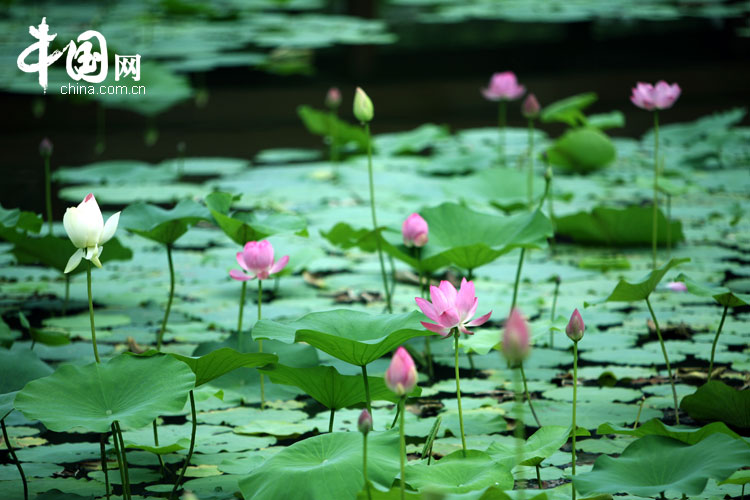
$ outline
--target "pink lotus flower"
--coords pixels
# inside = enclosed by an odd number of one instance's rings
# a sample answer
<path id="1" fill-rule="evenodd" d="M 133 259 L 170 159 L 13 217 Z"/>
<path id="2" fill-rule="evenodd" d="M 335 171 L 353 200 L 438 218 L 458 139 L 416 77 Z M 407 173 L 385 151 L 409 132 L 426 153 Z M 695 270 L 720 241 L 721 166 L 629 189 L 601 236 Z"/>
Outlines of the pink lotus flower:
<path id="1" fill-rule="evenodd" d="M 683 292 L 687 291 L 686 283 L 677 281 L 677 282 L 673 281 L 666 284 L 666 288 L 674 292 Z"/>
<path id="2" fill-rule="evenodd" d="M 502 340 L 502 352 L 508 361 L 516 363 L 523 361 L 530 352 L 530 336 L 528 326 L 522 315 L 518 308 L 513 308 L 506 322 Z"/>
<path id="3" fill-rule="evenodd" d="M 645 110 L 658 110 L 670 108 L 679 97 L 682 91 L 677 83 L 670 85 L 663 81 L 657 82 L 655 86 L 647 83 L 639 82 L 632 90 L 632 94 L 630 99 L 633 104 Z"/>
<path id="4" fill-rule="evenodd" d="M 476 319 L 470 320 L 475 315 L 479 299 L 475 295 L 475 289 L 473 281 L 468 281 L 463 278 L 458 292 L 449 281 L 441 281 L 439 287 L 430 286 L 431 303 L 419 297 L 414 299 L 423 313 L 438 324 L 421 322 L 426 329 L 437 333 L 444 337 L 448 336 L 453 328 L 458 328 L 461 332 L 469 335 L 474 334 L 466 327 L 480 326 L 489 320 L 492 311 Z"/>
<path id="5" fill-rule="evenodd" d="M 529 119 L 533 119 L 539 116 L 540 111 L 541 107 L 537 99 L 533 93 L 529 93 L 527 97 L 524 100 L 522 106 L 522 114 L 525 118 Z"/>
<path id="6" fill-rule="evenodd" d="M 428 241 L 428 230 L 429 230 L 427 222 L 417 213 L 412 213 L 404 222 L 402 226 L 402 232 L 404 245 L 408 247 L 423 247 Z"/>
<path id="7" fill-rule="evenodd" d="M 261 280 L 267 279 L 270 275 L 280 272 L 288 263 L 289 257 L 285 256 L 274 263 L 274 250 L 271 244 L 267 240 L 263 240 L 259 242 L 255 241 L 248 242 L 244 247 L 243 251 L 236 254 L 237 262 L 249 275 L 234 269 L 229 273 L 232 278 L 239 281 L 246 281 L 255 279 L 256 277 Z"/>
<path id="8" fill-rule="evenodd" d="M 485 98 L 491 101 L 508 100 L 515 100 L 521 97 L 525 92 L 525 87 L 518 84 L 516 75 L 510 71 L 499 73 L 494 73 L 490 81 L 489 86 L 485 89 L 480 89 Z"/>
<path id="9" fill-rule="evenodd" d="M 585 325 L 583 320 L 577 308 L 576 308 L 572 314 L 568 324 L 566 327 L 566 333 L 569 338 L 575 342 L 581 341 L 585 330 Z"/>
<path id="10" fill-rule="evenodd" d="M 413 389 L 417 382 L 418 377 L 414 361 L 404 347 L 399 347 L 394 354 L 385 375 L 385 382 L 387 387 L 396 394 L 402 396 L 409 393 Z"/>

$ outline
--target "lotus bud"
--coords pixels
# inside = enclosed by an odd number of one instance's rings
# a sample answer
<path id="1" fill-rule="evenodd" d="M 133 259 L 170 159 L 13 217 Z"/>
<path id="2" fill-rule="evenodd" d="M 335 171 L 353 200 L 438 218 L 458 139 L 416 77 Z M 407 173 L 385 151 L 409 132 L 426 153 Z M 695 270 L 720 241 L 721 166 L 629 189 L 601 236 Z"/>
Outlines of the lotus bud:
<path id="1" fill-rule="evenodd" d="M 358 430 L 362 433 L 366 435 L 372 429 L 373 423 L 371 415 L 365 407 L 360 414 L 357 425 L 358 425 Z"/>
<path id="2" fill-rule="evenodd" d="M 686 283 L 677 281 L 675 281 L 667 283 L 666 288 L 674 292 L 683 292 L 687 291 Z"/>
<path id="3" fill-rule="evenodd" d="M 548 166 L 545 170 L 545 172 L 544 176 L 545 182 L 549 182 L 552 180 L 553 176 L 553 172 L 552 168 Z"/>
<path id="4" fill-rule="evenodd" d="M 373 103 L 364 91 L 359 87 L 357 87 L 354 100 L 353 111 L 354 116 L 363 124 L 370 122 L 374 116 L 374 110 Z"/>
<path id="5" fill-rule="evenodd" d="M 340 91 L 337 87 L 331 87 L 328 91 L 326 95 L 325 102 L 326 107 L 330 109 L 336 109 L 340 106 L 342 98 Z"/>
<path id="6" fill-rule="evenodd" d="M 528 326 L 521 314 L 518 308 L 513 308 L 506 322 L 502 340 L 502 350 L 503 354 L 508 361 L 512 363 L 520 363 L 530 354 L 530 338 Z"/>
<path id="7" fill-rule="evenodd" d="M 525 118 L 530 119 L 534 119 L 538 117 L 540 112 L 540 105 L 537 99 L 533 93 L 529 93 L 527 97 L 524 100 L 522 106 L 522 113 Z"/>
<path id="8" fill-rule="evenodd" d="M 52 155 L 53 149 L 53 144 L 49 139 L 45 137 L 40 143 L 39 147 L 40 155 L 43 157 L 48 157 Z"/>
<path id="9" fill-rule="evenodd" d="M 385 382 L 388 388 L 397 395 L 403 396 L 409 393 L 415 387 L 418 377 L 414 361 L 404 347 L 399 347 L 395 353 L 387 370 L 385 376 Z"/>
<path id="10" fill-rule="evenodd" d="M 568 324 L 566 327 L 566 334 L 572 341 L 577 342 L 581 340 L 584 334 L 585 327 L 584 322 L 578 310 L 579 309 L 575 309 L 571 316 Z"/>
<path id="11" fill-rule="evenodd" d="M 428 224 L 418 213 L 412 213 L 404 222 L 402 225 L 402 232 L 404 245 L 408 247 L 423 247 L 428 241 Z"/>

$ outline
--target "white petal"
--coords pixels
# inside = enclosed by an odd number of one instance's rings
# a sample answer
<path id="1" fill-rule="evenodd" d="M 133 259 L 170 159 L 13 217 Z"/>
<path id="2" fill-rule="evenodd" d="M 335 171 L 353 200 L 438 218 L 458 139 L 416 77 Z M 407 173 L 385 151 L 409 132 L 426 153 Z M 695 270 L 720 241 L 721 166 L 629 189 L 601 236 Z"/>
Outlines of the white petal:
<path id="1" fill-rule="evenodd" d="M 96 256 L 98 257 L 99 250 L 97 245 L 93 245 L 86 248 L 86 252 L 85 257 L 87 260 L 91 260 Z"/>
<path id="2" fill-rule="evenodd" d="M 93 195 L 88 201 L 85 201 L 80 204 L 77 211 L 79 216 L 80 226 L 84 228 L 86 239 L 86 246 L 92 246 L 98 243 L 103 230 L 104 224 L 103 218 L 99 207 Z"/>
<path id="3" fill-rule="evenodd" d="M 118 225 L 119 219 L 121 212 L 118 212 L 109 217 L 109 218 L 105 224 L 99 240 L 99 244 L 102 245 L 108 241 L 113 237 Z"/>
<path id="4" fill-rule="evenodd" d="M 74 270 L 80 263 L 85 252 L 81 249 L 78 249 L 70 258 L 65 268 L 64 273 L 66 274 Z"/>
<path id="5" fill-rule="evenodd" d="M 99 257 L 102 253 L 103 247 L 98 247 L 98 249 L 96 253 L 92 256 L 91 260 L 98 268 L 102 268 L 102 264 L 99 259 Z"/>
<path id="6" fill-rule="evenodd" d="M 63 219 L 63 224 L 67 234 L 76 248 L 81 248 L 86 246 L 86 238 L 85 227 L 80 224 L 79 215 L 79 210 L 75 207 L 71 207 L 66 210 Z"/>

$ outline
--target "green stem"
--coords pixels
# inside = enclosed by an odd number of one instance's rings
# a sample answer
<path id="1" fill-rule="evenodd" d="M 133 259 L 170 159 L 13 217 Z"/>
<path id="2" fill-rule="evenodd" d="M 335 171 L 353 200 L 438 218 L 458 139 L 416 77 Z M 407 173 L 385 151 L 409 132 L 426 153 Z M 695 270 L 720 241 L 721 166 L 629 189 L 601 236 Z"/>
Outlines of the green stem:
<path id="1" fill-rule="evenodd" d="M 543 484 L 541 478 L 540 472 L 540 468 L 539 464 L 536 464 L 536 471 L 537 479 L 540 491 L 542 488 L 543 490 Z"/>
<path id="2" fill-rule="evenodd" d="M 645 401 L 645 397 L 646 396 L 642 397 L 640 402 L 639 407 L 634 424 L 633 429 L 637 429 L 642 411 Z"/>
<path id="3" fill-rule="evenodd" d="M 334 421 L 335 413 L 335 409 L 333 406 L 330 410 L 329 427 L 328 432 L 331 433 L 333 432 Z"/>
<path id="4" fill-rule="evenodd" d="M 28 486 L 25 474 L 22 467 L 20 462 L 17 457 L 9 439 L 5 422 L 4 419 L 0 419 L 0 425 L 2 428 L 2 432 L 5 443 L 9 453 L 18 470 L 23 484 L 24 492 L 24 499 L 28 500 Z"/>
<path id="5" fill-rule="evenodd" d="M 515 412 L 516 410 L 514 435 L 516 439 L 516 447 L 515 451 L 516 455 L 516 463 L 523 461 L 523 451 L 525 438 L 525 434 L 523 418 L 523 408 L 521 386 L 518 375 L 519 371 L 514 371 L 513 382 L 515 401 Z M 519 497 L 517 498 L 523 499 L 523 490 L 519 490 Z"/>
<path id="6" fill-rule="evenodd" d="M 574 371 L 573 378 L 574 376 L 573 392 L 572 427 L 572 444 L 571 448 L 572 462 L 572 475 L 576 476 L 576 438 L 577 430 L 576 417 L 577 395 L 577 383 L 578 347 L 577 349 L 578 341 L 574 341 L 573 351 L 574 357 Z M 572 500 L 576 500 L 576 493 L 574 485 L 571 483 Z"/>
<path id="7" fill-rule="evenodd" d="M 538 418 L 532 403 L 532 400 L 529 393 L 527 383 L 523 366 L 523 362 L 519 362 L 519 370 L 521 374 L 522 378 L 524 393 L 527 400 L 533 417 L 538 427 L 542 428 L 542 426 Z"/>
<path id="8" fill-rule="evenodd" d="M 556 307 L 558 296 L 560 284 L 560 280 L 556 278 L 555 282 L 555 286 L 553 296 L 553 301 L 551 311 L 551 315 L 550 320 L 554 322 L 556 311 Z M 552 328 L 550 328 L 550 348 L 554 348 L 554 336 Z"/>
<path id="9" fill-rule="evenodd" d="M 405 500 L 405 460 L 406 456 L 405 437 L 405 433 L 404 429 L 405 423 L 405 403 L 406 397 L 405 395 L 400 398 L 400 423 L 399 427 L 400 441 L 400 478 L 401 500 Z"/>
<path id="10" fill-rule="evenodd" d="M 506 104 L 505 100 L 501 99 L 498 106 L 498 117 L 499 139 L 498 144 L 499 164 L 503 167 L 505 164 L 505 157 L 506 135 L 505 129 L 506 127 Z"/>
<path id="11" fill-rule="evenodd" d="M 129 477 L 129 469 L 126 456 L 126 449 L 125 447 L 121 429 L 118 421 L 115 421 L 114 424 L 117 434 L 116 438 L 119 442 L 119 446 L 121 451 L 123 468 L 124 483 L 123 487 L 128 499 L 132 498 L 131 497 L 131 491 Z"/>
<path id="12" fill-rule="evenodd" d="M 671 194 L 666 194 L 667 202 L 667 253 L 668 251 L 667 258 L 670 259 L 671 257 Z"/>
<path id="13" fill-rule="evenodd" d="M 511 311 L 516 305 L 517 301 L 517 297 L 520 279 L 526 248 L 521 248 L 521 250 L 517 267 L 514 284 L 512 300 Z"/>
<path id="14" fill-rule="evenodd" d="M 62 315 L 65 316 L 66 314 L 69 301 L 70 279 L 70 274 L 65 274 L 65 295 L 63 304 L 62 309 Z"/>
<path id="15" fill-rule="evenodd" d="M 197 424 L 197 420 L 195 403 L 193 390 L 190 390 L 189 395 L 191 410 L 192 425 L 191 432 L 191 439 L 188 453 L 183 467 L 170 495 L 170 499 L 174 498 L 175 494 L 180 486 L 190 462 L 193 454 L 195 443 Z"/>
<path id="16" fill-rule="evenodd" d="M 366 365 L 362 365 L 361 367 L 363 380 L 364 384 L 366 398 L 366 402 L 367 410 L 373 418 L 373 414 L 371 404 L 371 399 L 369 386 L 369 382 L 367 374 L 367 370 Z M 374 423 L 373 426 L 374 429 Z"/>
<path id="17" fill-rule="evenodd" d="M 100 450 L 102 466 L 102 470 L 104 474 L 105 482 L 105 497 L 109 500 L 110 496 L 110 486 L 108 474 L 108 468 L 106 454 L 105 444 L 106 439 L 105 434 L 100 434 Z"/>
<path id="18" fill-rule="evenodd" d="M 159 448 L 159 440 L 158 433 L 157 422 L 155 419 L 152 424 L 153 429 L 154 441 L 155 447 Z M 166 470 L 162 456 L 158 453 L 157 456 L 160 466 L 161 472 L 163 477 L 166 477 Z"/>
<path id="19" fill-rule="evenodd" d="M 175 278 L 172 254 L 172 248 L 171 244 L 167 244 L 166 246 L 169 269 L 170 277 L 170 290 L 166 308 L 160 331 L 157 338 L 157 351 L 161 351 L 164 333 L 165 335 L 168 320 L 174 295 L 175 283 Z"/>
<path id="20" fill-rule="evenodd" d="M 258 282 L 257 317 L 257 321 L 260 321 L 262 317 L 262 280 L 258 278 Z M 261 411 L 265 408 L 265 399 L 264 376 L 262 372 L 260 374 L 260 382 L 261 402 L 260 407 Z M 258 352 L 261 353 L 263 352 L 263 340 L 259 338 L 258 343 Z"/>
<path id="21" fill-rule="evenodd" d="M 125 489 L 125 475 L 123 461 L 123 457 L 120 448 L 115 425 L 114 422 L 111 425 L 113 442 L 116 458 L 118 465 L 118 470 L 120 474 L 121 481 L 122 495 L 123 499 L 126 499 L 127 497 Z"/>
<path id="22" fill-rule="evenodd" d="M 527 178 L 527 185 L 529 208 L 532 209 L 533 207 L 533 184 L 534 162 L 535 162 L 534 155 L 534 122 L 530 118 L 529 123 L 529 158 Z"/>
<path id="23" fill-rule="evenodd" d="M 367 433 L 363 433 L 363 468 L 364 486 L 367 493 L 368 500 L 372 500 L 369 482 L 367 472 Z"/>
<path id="24" fill-rule="evenodd" d="M 87 287 L 91 330 L 94 354 L 96 362 L 100 364 L 100 361 L 97 344 L 96 338 L 94 317 L 94 313 L 92 295 L 92 286 L 91 269 L 92 263 L 88 260 L 87 273 Z"/>
<path id="25" fill-rule="evenodd" d="M 46 208 L 48 223 L 48 234 L 52 236 L 53 230 L 53 219 L 51 197 L 51 186 L 50 163 L 50 155 L 44 155 L 45 179 L 45 194 Z"/>
<path id="26" fill-rule="evenodd" d="M 725 305 L 719 326 L 716 334 L 712 344 L 710 364 L 708 375 L 708 381 L 711 381 L 713 371 L 714 361 L 715 352 L 718 340 L 721 333 L 728 309 L 728 305 Z"/>
<path id="27" fill-rule="evenodd" d="M 369 189 L 372 221 L 374 231 L 378 231 L 375 203 L 375 197 L 372 162 L 372 148 L 369 124 L 364 124 L 364 128 L 367 142 L 368 167 Z M 386 302 L 388 312 L 392 314 L 392 300 L 387 280 L 382 248 L 380 237 L 376 235 L 377 250 L 379 259 Z"/>
<path id="28" fill-rule="evenodd" d="M 247 281 L 243 281 L 242 284 L 240 302 L 239 306 L 238 323 L 237 332 L 238 330 L 238 346 L 241 353 L 242 351 L 243 342 L 242 333 L 243 311 L 244 309 L 246 293 L 247 285 Z"/>
<path id="29" fill-rule="evenodd" d="M 658 164 L 659 142 L 659 134 L 658 111 L 654 111 L 654 154 L 653 199 L 652 236 L 652 266 L 655 270 L 657 266 L 657 241 L 658 231 L 657 227 L 658 221 L 657 217 L 658 213 Z"/>
<path id="30" fill-rule="evenodd" d="M 395 427 L 396 423 L 397 422 L 400 415 L 400 407 L 397 403 L 396 408 L 396 413 L 390 427 L 391 429 Z"/>
<path id="31" fill-rule="evenodd" d="M 648 297 L 646 297 L 646 302 L 654 323 L 656 332 L 659 340 L 666 365 L 672 390 L 676 424 L 679 425 L 679 412 L 678 403 L 675 385 L 670 363 L 668 357 L 667 353 L 658 322 Z"/>
<path id="32" fill-rule="evenodd" d="M 459 347 L 458 343 L 460 334 L 457 328 L 453 328 L 455 359 L 455 368 L 456 390 L 458 410 L 463 456 L 466 457 L 467 448 L 466 444 L 463 420 L 462 411 L 460 387 L 459 366 Z"/>

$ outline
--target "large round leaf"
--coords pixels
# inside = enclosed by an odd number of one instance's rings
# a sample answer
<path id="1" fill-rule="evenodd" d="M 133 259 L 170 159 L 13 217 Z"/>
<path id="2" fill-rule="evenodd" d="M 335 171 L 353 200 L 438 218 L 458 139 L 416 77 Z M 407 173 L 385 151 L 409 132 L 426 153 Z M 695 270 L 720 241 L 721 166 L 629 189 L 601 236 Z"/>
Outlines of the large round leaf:
<path id="1" fill-rule="evenodd" d="M 123 355 L 102 363 L 95 363 L 83 366 L 63 365 L 53 375 L 30 382 L 16 397 L 15 405 L 27 418 L 40 421 L 51 430 L 61 432 L 79 428 L 94 432 L 107 432 L 112 422 L 117 421 L 124 427 L 137 428 L 148 424 L 161 414 L 179 412 L 183 408 L 189 391 L 194 388 L 195 376 L 185 363 L 166 356 L 139 358 Z"/>
<path id="2" fill-rule="evenodd" d="M 458 493 L 464 493 L 494 486 L 505 489 L 512 489 L 514 481 L 511 471 L 511 466 L 501 463 L 486 453 L 476 450 L 469 450 L 465 458 L 462 451 L 458 450 L 430 465 L 425 462 L 411 463 L 406 471 L 406 482 L 418 490 Z"/>
<path id="3" fill-rule="evenodd" d="M 596 128 L 579 128 L 569 130 L 554 143 L 547 151 L 549 162 L 554 165 L 577 172 L 586 173 L 601 169 L 616 159 L 616 148 L 608 136 Z"/>
<path id="4" fill-rule="evenodd" d="M 255 325 L 252 333 L 253 339 L 267 339 L 276 340 L 286 343 L 305 342 L 339 359 L 358 366 L 364 366 L 395 349 L 409 339 L 433 334 L 422 327 L 419 321 L 422 315 L 416 312 L 401 314 L 372 315 L 358 311 L 341 309 L 308 314 L 298 320 L 288 323 L 281 323 L 264 319 Z"/>
<path id="5" fill-rule="evenodd" d="M 740 439 L 740 436 L 721 422 L 715 422 L 700 428 L 690 428 L 683 426 L 669 426 L 657 419 L 652 419 L 635 428 L 623 426 L 618 426 L 608 423 L 601 424 L 597 430 L 597 434 L 619 434 L 640 437 L 647 435 L 660 435 L 669 437 L 683 442 L 689 444 L 695 444 L 710 435 L 718 433 L 725 434 L 736 439 Z"/>
<path id="6" fill-rule="evenodd" d="M 629 282 L 624 279 L 620 279 L 614 289 L 607 298 L 603 299 L 598 303 L 609 302 L 631 302 L 647 299 L 667 272 L 672 268 L 680 264 L 691 261 L 689 258 L 672 259 L 661 267 L 650 272 L 640 280 L 636 282 Z"/>
<path id="7" fill-rule="evenodd" d="M 49 375 L 53 372 L 52 368 L 43 361 L 31 350 L 21 350 L 11 351 L 4 349 L 0 349 L 0 420 L 6 417 L 14 408 L 13 403 L 16 393 L 30 381 Z"/>
<path id="8" fill-rule="evenodd" d="M 287 500 L 318 499 L 343 499 L 354 498 L 364 485 L 362 466 L 363 436 L 357 432 L 339 432 L 320 435 L 297 442 L 274 455 L 238 484 L 245 499 L 283 499 Z M 368 480 L 388 488 L 399 471 L 399 454 L 398 433 L 394 430 L 383 432 L 371 432 L 368 436 Z"/>
<path id="9" fill-rule="evenodd" d="M 121 226 L 148 239 L 164 244 L 172 244 L 188 230 L 191 225 L 208 218 L 208 212 L 204 207 L 191 200 L 182 200 L 170 211 L 157 206 L 140 202 L 129 206 L 123 211 L 120 222 Z"/>
<path id="10" fill-rule="evenodd" d="M 518 455 L 518 450 L 514 442 L 506 443 L 502 441 L 497 441 L 493 443 L 487 448 L 486 452 L 496 460 L 504 463 L 508 463 L 514 466 L 518 464 L 528 466 L 540 465 L 544 460 L 560 449 L 568 440 L 570 433 L 570 428 L 562 426 L 550 425 L 541 427 L 524 443 L 520 458 Z"/>
<path id="11" fill-rule="evenodd" d="M 679 407 L 697 421 L 719 421 L 738 428 L 750 429 L 750 390 L 736 390 L 720 381 L 712 380 L 702 386 L 693 394 L 683 397 Z"/>
<path id="12" fill-rule="evenodd" d="M 198 387 L 238 368 L 244 367 L 249 368 L 264 366 L 278 361 L 278 356 L 267 353 L 241 353 L 229 347 L 224 347 L 211 352 L 200 357 L 190 357 L 172 353 L 170 355 L 188 365 L 194 373 L 196 377 L 195 386 Z"/>
<path id="13" fill-rule="evenodd" d="M 649 435 L 641 438 L 628 446 L 617 459 L 604 455 L 597 459 L 591 472 L 580 474 L 573 479 L 576 488 L 583 496 L 595 493 L 626 493 L 639 496 L 652 497 L 664 492 L 667 497 L 678 497 L 683 493 L 690 496 L 701 494 L 705 488 L 709 477 L 721 482 L 738 469 L 750 463 L 750 448 L 747 444 L 723 434 L 712 434 L 696 444 L 689 445 L 665 436 Z"/>
<path id="14" fill-rule="evenodd" d="M 726 287 L 701 284 L 683 273 L 682 273 L 675 279 L 685 283 L 688 292 L 694 295 L 705 297 L 711 297 L 722 306 L 729 307 L 736 307 L 745 306 L 750 304 L 750 294 L 735 292 Z"/>

